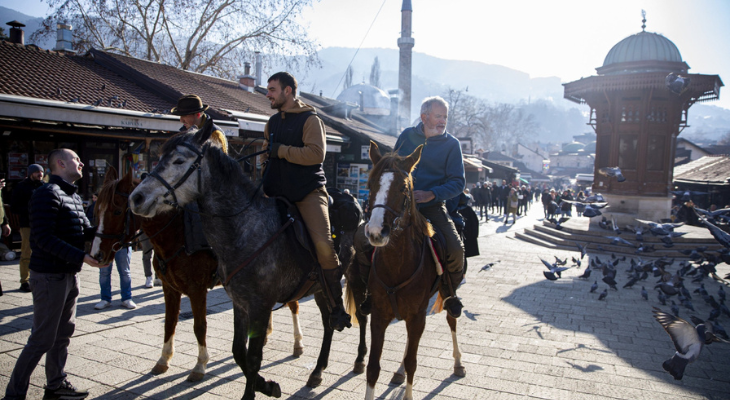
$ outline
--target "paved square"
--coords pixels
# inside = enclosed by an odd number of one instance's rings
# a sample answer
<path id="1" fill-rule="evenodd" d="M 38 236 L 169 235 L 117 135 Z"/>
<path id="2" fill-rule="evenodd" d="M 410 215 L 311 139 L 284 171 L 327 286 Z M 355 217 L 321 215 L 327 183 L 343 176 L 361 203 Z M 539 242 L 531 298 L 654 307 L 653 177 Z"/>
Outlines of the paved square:
<path id="1" fill-rule="evenodd" d="M 470 258 L 466 281 L 458 291 L 466 307 L 458 326 L 458 336 L 467 374 L 463 379 L 452 375 L 451 336 L 443 314 L 429 316 L 421 343 L 414 387 L 415 399 L 730 399 L 730 345 L 719 343 L 704 348 L 698 361 L 688 366 L 683 381 L 676 381 L 660 367 L 663 361 L 674 355 L 673 342 L 651 315 L 651 307 L 660 305 L 652 289 L 656 278 L 650 278 L 631 289 L 609 290 L 606 301 L 598 301 L 598 293 L 588 293 L 591 283 L 576 278 L 584 271 L 574 268 L 563 273 L 563 278 L 551 283 L 543 278 L 540 256 L 548 260 L 577 256 L 578 252 L 554 251 L 514 239 L 514 232 L 537 222 L 543 215 L 538 205 L 514 225 L 503 226 L 501 217 L 480 225 L 480 256 Z M 113 307 L 99 311 L 92 308 L 99 299 L 98 271 L 85 265 L 82 271 L 76 333 L 71 341 L 67 372 L 72 383 L 89 389 L 94 399 L 240 399 L 246 381 L 231 355 L 233 330 L 231 304 L 222 287 L 210 291 L 208 298 L 208 345 L 211 358 L 205 380 L 193 384 L 185 381 L 198 353 L 192 329 L 192 318 L 180 320 L 175 338 L 175 354 L 167 373 L 154 377 L 149 373 L 161 353 L 164 317 L 164 303 L 161 288 L 144 289 L 140 251 L 132 257 L 133 297 L 139 308 L 130 311 L 120 306 L 118 274 L 112 272 Z M 300 315 L 306 352 L 300 358 L 291 357 L 293 342 L 291 315 L 286 307 L 274 313 L 275 330 L 264 350 L 261 375 L 280 383 L 284 399 L 363 399 L 365 391 L 365 375 L 352 374 L 359 334 L 355 328 L 335 334 L 332 355 L 321 386 L 313 390 L 304 386 L 318 356 L 322 333 L 320 314 L 311 297 L 301 301 Z M 4 390 L 17 357 L 29 335 L 32 316 L 31 294 L 18 292 L 18 261 L 0 263 L 0 279 L 6 294 L 0 298 L 0 390 Z M 388 328 L 376 396 L 381 399 L 401 399 L 406 385 L 395 386 L 388 383 L 402 356 L 406 338 L 404 322 L 396 322 Z M 32 378 L 28 399 L 41 399 L 45 377 L 42 359 Z M 695 313 L 681 307 L 680 317 L 688 319 L 691 314 L 706 320 L 711 308 L 695 295 Z M 720 284 L 706 278 L 705 287 L 715 297 Z M 627 281 L 624 262 L 618 268 L 619 288 Z M 640 297 L 641 284 L 651 292 L 648 303 Z M 730 272 L 730 266 L 723 264 L 717 267 L 720 277 Z M 719 322 L 730 329 L 730 318 L 721 315 Z M 189 301 L 183 299 L 182 313 L 190 312 Z M 690 293 L 699 285 L 686 281 Z M 482 266 L 495 261 L 492 267 L 480 272 Z M 607 286 L 600 282 L 599 293 Z"/>

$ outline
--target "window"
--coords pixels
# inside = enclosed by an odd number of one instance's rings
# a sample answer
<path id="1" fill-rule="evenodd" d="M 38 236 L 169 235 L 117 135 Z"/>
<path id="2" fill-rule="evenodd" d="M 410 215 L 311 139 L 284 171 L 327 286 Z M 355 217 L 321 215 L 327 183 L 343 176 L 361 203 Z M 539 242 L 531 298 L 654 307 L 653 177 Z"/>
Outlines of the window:
<path id="1" fill-rule="evenodd" d="M 637 147 L 638 139 L 637 135 L 621 135 L 619 143 L 619 160 L 618 164 L 621 169 L 631 170 L 635 170 L 637 165 Z"/>
<path id="2" fill-rule="evenodd" d="M 664 157 L 665 141 L 665 137 L 660 135 L 650 135 L 648 140 L 647 159 L 647 171 L 662 171 L 664 168 Z"/>

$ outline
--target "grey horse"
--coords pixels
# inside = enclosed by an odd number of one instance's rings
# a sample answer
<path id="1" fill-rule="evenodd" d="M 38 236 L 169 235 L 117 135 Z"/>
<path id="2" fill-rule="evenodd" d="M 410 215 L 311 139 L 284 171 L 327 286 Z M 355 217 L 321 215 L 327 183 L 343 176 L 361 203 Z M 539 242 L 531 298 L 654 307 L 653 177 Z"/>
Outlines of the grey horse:
<path id="1" fill-rule="evenodd" d="M 240 164 L 223 152 L 219 144 L 210 140 L 211 128 L 206 126 L 198 131 L 178 134 L 170 138 L 161 148 L 161 160 L 149 176 L 130 194 L 130 209 L 137 214 L 147 218 L 196 201 L 202 218 L 203 232 L 219 260 L 218 274 L 233 305 L 234 325 L 233 356 L 247 379 L 243 399 L 254 399 L 256 390 L 268 396 L 281 397 L 279 383 L 265 380 L 259 373 L 269 317 L 275 304 L 287 301 L 306 277 L 305 267 L 311 268 L 316 261 L 299 245 L 284 234 L 277 236 L 266 248 L 264 244 L 275 236 L 283 224 L 275 200 L 261 195 L 258 188 L 243 172 Z M 310 376 L 307 386 L 317 386 L 321 381 L 321 372 L 327 365 L 333 332 L 329 325 L 329 311 L 319 283 L 310 289 L 321 312 L 324 331 L 323 343 L 316 368 Z"/>

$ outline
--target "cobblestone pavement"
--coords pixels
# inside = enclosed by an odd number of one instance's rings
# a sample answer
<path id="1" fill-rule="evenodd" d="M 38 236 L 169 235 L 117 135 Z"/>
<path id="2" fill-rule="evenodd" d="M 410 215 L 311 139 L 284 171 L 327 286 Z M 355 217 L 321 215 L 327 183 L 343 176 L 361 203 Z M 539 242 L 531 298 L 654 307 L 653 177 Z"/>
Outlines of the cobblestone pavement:
<path id="1" fill-rule="evenodd" d="M 481 225 L 480 242 L 481 256 L 470 258 L 466 281 L 458 291 L 465 305 L 464 315 L 459 319 L 458 337 L 467 374 L 463 379 L 452 375 L 453 358 L 450 333 L 443 314 L 429 316 L 420 347 L 414 390 L 415 399 L 730 399 L 730 345 L 714 344 L 704 349 L 699 361 L 689 366 L 683 381 L 675 381 L 662 370 L 661 363 L 675 352 L 669 337 L 652 317 L 651 307 L 659 304 L 654 293 L 648 302 L 640 298 L 640 287 L 610 291 L 604 302 L 588 291 L 590 283 L 576 278 L 583 270 L 569 269 L 558 282 L 545 281 L 539 256 L 549 260 L 577 256 L 578 252 L 552 251 L 514 239 L 514 231 L 535 224 L 543 215 L 538 205 L 513 225 L 503 226 L 501 216 Z M 98 271 L 86 265 L 81 273 L 82 288 L 79 300 L 76 332 L 71 342 L 67 371 L 72 384 L 90 389 L 92 399 L 239 399 L 243 393 L 245 378 L 231 357 L 233 331 L 231 304 L 222 288 L 213 289 L 208 296 L 208 344 L 211 358 L 204 381 L 189 384 L 185 379 L 196 361 L 197 347 L 192 328 L 192 318 L 182 318 L 177 328 L 175 353 L 169 371 L 156 377 L 149 373 L 161 353 L 164 316 L 162 289 L 145 289 L 140 252 L 133 255 L 133 296 L 139 307 L 130 311 L 120 307 L 118 276 L 113 272 L 114 306 L 98 312 L 92 306 L 99 300 Z M 279 382 L 285 399 L 362 399 L 365 392 L 365 376 L 351 373 L 358 341 L 357 329 L 336 333 L 330 362 L 321 386 L 311 390 L 304 385 L 316 361 L 322 333 L 319 311 L 310 297 L 301 302 L 300 316 L 306 350 L 300 358 L 292 357 L 292 321 L 287 308 L 274 313 L 275 330 L 263 352 L 262 376 Z M 31 294 L 17 292 L 18 262 L 0 263 L 0 277 L 6 294 L 0 298 L 0 388 L 4 390 L 17 357 L 29 335 L 32 315 Z M 406 338 L 404 322 L 395 322 L 388 328 L 380 378 L 375 390 L 378 399 L 402 399 L 405 385 L 395 386 L 388 383 L 403 354 Z M 29 399 L 41 399 L 45 378 L 42 359 L 32 378 Z M 696 295 L 693 314 L 683 307 L 680 316 L 706 318 L 711 309 Z M 716 293 L 720 284 L 706 279 L 705 284 L 710 293 Z M 619 266 L 619 288 L 627 280 L 623 264 Z M 190 314 L 188 299 L 183 300 L 183 317 Z M 730 272 L 729 266 L 718 266 L 721 277 Z M 728 317 L 722 316 L 719 321 L 729 328 Z M 496 264 L 481 272 L 481 267 L 492 261 Z M 654 284 L 652 277 L 643 284 L 649 289 Z M 689 283 L 690 292 L 698 285 Z"/>

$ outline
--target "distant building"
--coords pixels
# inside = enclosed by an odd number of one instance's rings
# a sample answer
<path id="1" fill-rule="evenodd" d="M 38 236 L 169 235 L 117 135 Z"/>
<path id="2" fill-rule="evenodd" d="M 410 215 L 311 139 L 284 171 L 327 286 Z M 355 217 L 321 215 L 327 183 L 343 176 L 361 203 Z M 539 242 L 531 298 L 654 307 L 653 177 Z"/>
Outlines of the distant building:
<path id="1" fill-rule="evenodd" d="M 533 149 L 518 143 L 516 148 L 517 158 L 524 163 L 527 168 L 533 171 L 540 172 L 546 170 L 545 165 L 550 163 L 549 157 L 547 153 L 542 151 L 538 146 Z"/>

